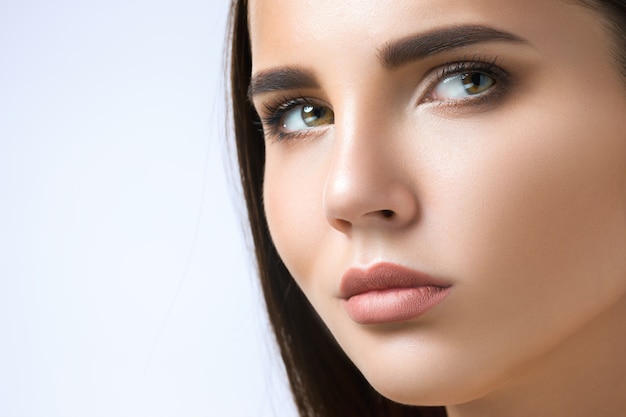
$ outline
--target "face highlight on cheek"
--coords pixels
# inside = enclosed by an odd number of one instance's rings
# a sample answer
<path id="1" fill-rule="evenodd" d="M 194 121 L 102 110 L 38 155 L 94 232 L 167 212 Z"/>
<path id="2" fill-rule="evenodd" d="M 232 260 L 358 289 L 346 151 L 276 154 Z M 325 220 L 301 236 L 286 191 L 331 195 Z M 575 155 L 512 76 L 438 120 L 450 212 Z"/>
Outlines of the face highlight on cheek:
<path id="1" fill-rule="evenodd" d="M 494 403 L 514 392 L 536 391 L 540 399 L 567 368 L 573 384 L 597 364 L 597 337 L 614 337 L 615 346 L 626 346 L 626 340 L 617 329 L 626 311 L 626 109 L 626 94 L 602 21 L 595 14 L 566 2 L 529 1 L 522 9 L 518 1 L 400 1 L 392 7 L 375 2 L 280 3 L 262 0 L 250 2 L 250 26 L 253 62 L 251 98 L 261 122 L 265 138 L 264 206 L 271 237 L 286 267 L 345 353 L 377 391 L 394 401 L 414 405 L 448 405 L 451 415 L 464 417 L 461 406 L 491 397 Z M 394 50 L 396 62 L 384 54 Z M 568 365 L 563 358 L 579 357 Z"/>

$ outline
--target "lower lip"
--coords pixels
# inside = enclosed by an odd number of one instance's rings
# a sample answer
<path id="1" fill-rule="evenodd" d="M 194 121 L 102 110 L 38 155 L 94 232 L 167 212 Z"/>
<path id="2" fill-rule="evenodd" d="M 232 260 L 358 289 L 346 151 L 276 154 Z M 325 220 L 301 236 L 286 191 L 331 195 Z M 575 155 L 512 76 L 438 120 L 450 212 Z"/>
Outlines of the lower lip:
<path id="1" fill-rule="evenodd" d="M 374 290 L 353 296 L 343 301 L 344 307 L 352 320 L 361 324 L 376 324 L 407 321 L 419 317 L 437 305 L 448 295 L 450 287 L 422 286 L 414 288 L 392 288 L 381 290 Z"/>

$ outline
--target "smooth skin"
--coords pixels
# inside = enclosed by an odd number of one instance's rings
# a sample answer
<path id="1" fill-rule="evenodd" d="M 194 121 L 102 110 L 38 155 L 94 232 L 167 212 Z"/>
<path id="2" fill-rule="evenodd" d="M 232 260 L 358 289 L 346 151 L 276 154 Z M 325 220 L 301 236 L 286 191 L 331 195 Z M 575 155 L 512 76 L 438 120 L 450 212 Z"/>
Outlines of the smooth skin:
<path id="1" fill-rule="evenodd" d="M 265 207 L 271 234 L 282 259 L 337 341 L 375 389 L 392 400 L 415 405 L 446 405 L 450 417 L 623 415 L 626 411 L 626 206 L 626 88 L 611 51 L 610 38 L 601 18 L 589 9 L 559 0 L 418 0 L 389 2 L 353 0 L 291 1 L 251 0 L 249 7 L 254 79 L 282 67 L 299 68 L 315 80 L 287 90 L 270 86 L 253 91 L 253 104 L 264 121 L 266 136 Z M 397 323 L 365 325 L 351 321 L 339 297 L 340 278 L 349 267 L 367 267 L 383 260 L 416 269 L 452 284 L 449 296 L 421 317 Z M 488 27 L 513 35 L 521 41 L 493 40 L 450 49 L 392 67 L 381 65 L 381 50 L 399 39 L 465 25 Z M 466 91 L 459 77 L 469 67 L 479 88 Z M 279 104 L 304 98 L 307 105 Z"/>

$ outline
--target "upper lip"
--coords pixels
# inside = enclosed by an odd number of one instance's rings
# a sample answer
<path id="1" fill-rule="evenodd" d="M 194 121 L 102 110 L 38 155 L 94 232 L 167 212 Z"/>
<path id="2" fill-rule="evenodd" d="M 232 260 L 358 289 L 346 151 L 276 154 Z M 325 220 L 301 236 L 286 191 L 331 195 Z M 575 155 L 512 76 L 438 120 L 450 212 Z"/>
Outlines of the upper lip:
<path id="1" fill-rule="evenodd" d="M 365 269 L 361 268 L 351 268 L 346 271 L 342 277 L 339 290 L 340 297 L 344 299 L 348 299 L 353 296 L 372 291 L 378 291 L 396 288 L 414 288 L 428 286 L 446 288 L 452 285 L 434 278 L 425 273 L 399 265 L 385 262 L 375 264 Z"/>

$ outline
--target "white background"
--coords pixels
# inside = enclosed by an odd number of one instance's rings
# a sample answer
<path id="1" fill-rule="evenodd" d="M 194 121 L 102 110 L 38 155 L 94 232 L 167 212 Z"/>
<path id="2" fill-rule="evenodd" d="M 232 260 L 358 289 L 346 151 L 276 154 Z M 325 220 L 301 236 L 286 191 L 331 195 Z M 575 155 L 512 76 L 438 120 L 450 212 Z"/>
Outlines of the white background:
<path id="1" fill-rule="evenodd" d="M 100 0 L 0 0 L 0 417 L 57 416 L 234 416 L 294 416 L 284 376 L 274 349 L 244 237 L 242 207 L 237 190 L 227 178 L 222 63 L 227 0 Z"/>

